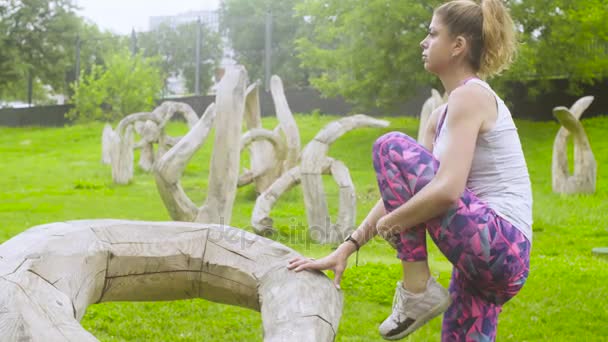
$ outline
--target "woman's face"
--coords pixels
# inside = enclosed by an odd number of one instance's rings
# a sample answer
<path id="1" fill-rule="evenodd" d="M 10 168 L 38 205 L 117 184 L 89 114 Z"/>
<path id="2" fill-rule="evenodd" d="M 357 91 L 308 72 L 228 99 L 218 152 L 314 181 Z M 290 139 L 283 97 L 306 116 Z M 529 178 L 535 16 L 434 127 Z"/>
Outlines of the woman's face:
<path id="1" fill-rule="evenodd" d="M 449 67 L 453 61 L 452 56 L 453 52 L 452 50 L 454 41 L 449 32 L 447 27 L 443 25 L 441 18 L 436 15 L 434 15 L 430 24 L 428 34 L 420 44 L 422 51 L 422 57 L 425 69 L 434 74 L 440 74 Z"/>

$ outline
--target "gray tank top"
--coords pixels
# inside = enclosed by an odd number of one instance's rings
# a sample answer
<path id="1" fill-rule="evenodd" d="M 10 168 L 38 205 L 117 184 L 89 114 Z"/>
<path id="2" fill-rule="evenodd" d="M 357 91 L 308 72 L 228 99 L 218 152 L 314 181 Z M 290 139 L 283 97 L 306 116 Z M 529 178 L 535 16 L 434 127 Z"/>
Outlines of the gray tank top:
<path id="1" fill-rule="evenodd" d="M 467 182 L 467 188 L 475 194 L 499 215 L 511 223 L 526 236 L 528 240 L 532 243 L 532 200 L 531 185 L 528 171 L 517 130 L 509 110 L 487 83 L 478 79 L 471 79 L 466 83 L 475 83 L 489 90 L 495 97 L 497 103 L 498 113 L 496 125 L 493 129 L 478 136 L 471 168 Z M 440 128 L 433 146 L 433 154 L 440 162 L 447 143 L 446 138 L 448 129 L 446 124 L 440 124 Z"/>

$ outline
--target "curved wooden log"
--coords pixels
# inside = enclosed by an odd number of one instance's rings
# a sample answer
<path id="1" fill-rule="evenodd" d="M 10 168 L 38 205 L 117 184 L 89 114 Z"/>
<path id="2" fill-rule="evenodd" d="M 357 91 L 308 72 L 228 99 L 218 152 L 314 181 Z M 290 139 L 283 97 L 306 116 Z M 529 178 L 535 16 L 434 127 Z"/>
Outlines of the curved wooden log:
<path id="1" fill-rule="evenodd" d="M 251 183 L 255 183 L 256 192 L 261 193 L 269 187 L 279 176 L 282 171 L 282 163 L 277 158 L 272 141 L 255 139 L 248 145 L 250 157 L 250 170 L 245 171 L 245 173 L 239 176 L 238 187 L 243 186 Z M 257 82 L 249 86 L 246 92 L 245 111 L 245 120 L 248 131 L 262 129 L 261 112 L 259 98 L 259 80 Z M 279 140 L 283 139 L 279 135 Z"/>
<path id="2" fill-rule="evenodd" d="M 282 80 L 276 75 L 271 76 L 271 82 L 270 87 L 277 117 L 279 122 L 279 128 L 283 133 L 286 140 L 287 150 L 286 159 L 283 166 L 282 172 L 290 169 L 297 165 L 300 155 L 300 139 L 299 130 L 288 104 L 284 91 Z"/>
<path id="3" fill-rule="evenodd" d="M 144 122 L 138 121 L 135 125 L 136 130 L 141 137 L 140 141 L 136 144 L 136 148 L 141 146 L 140 159 L 138 164 L 142 170 L 149 172 L 151 171 L 155 160 L 154 151 L 154 143 L 160 141 L 161 129 L 155 122 L 148 120 Z"/>
<path id="4" fill-rule="evenodd" d="M 178 222 L 153 222 L 110 220 L 84 220 L 55 223 L 34 227 L 14 237 L 0 246 L 0 338 L 4 341 L 97 341 L 95 337 L 81 327 L 79 322 L 90 304 L 111 301 L 156 301 L 202 298 L 220 303 L 239 306 L 262 312 L 264 341 L 332 341 L 335 337 L 342 311 L 342 295 L 322 272 L 293 272 L 286 269 L 287 260 L 297 255 L 295 251 L 275 242 L 235 228 L 219 225 Z"/>
<path id="5" fill-rule="evenodd" d="M 122 145 L 119 147 L 109 147 L 110 142 L 106 143 L 104 136 L 109 135 L 106 126 L 102 138 L 102 158 L 105 162 L 106 158 L 105 152 L 113 149 L 122 150 L 128 147 L 142 149 L 139 164 L 144 171 L 151 171 L 154 161 L 164 154 L 168 149 L 175 144 L 175 139 L 179 140 L 179 138 L 168 137 L 164 131 L 164 127 L 175 114 L 181 113 L 191 129 L 198 120 L 198 117 L 194 111 L 188 104 L 169 101 L 165 101 L 152 112 L 144 112 L 131 114 L 124 118 L 120 121 L 115 132 L 118 139 L 115 138 L 110 140 L 115 144 Z M 122 180 L 116 184 L 125 184 L 133 178 L 132 165 L 129 169 L 119 170 L 113 165 L 113 178 L 118 178 Z M 123 138 L 128 128 L 133 129 L 142 136 L 141 140 L 135 145 L 131 142 Z M 129 160 L 112 160 L 110 154 L 110 160 L 109 164 L 125 166 L 133 162 L 132 156 Z M 157 152 L 154 156 L 154 144 L 158 144 Z M 125 158 L 131 156 L 127 154 L 121 154 Z M 115 175 L 116 172 L 120 173 L 120 176 Z M 131 174 L 127 174 L 130 168 Z"/>
<path id="6" fill-rule="evenodd" d="M 276 132 L 260 128 L 254 128 L 245 133 L 241 138 L 240 149 L 242 151 L 251 146 L 259 142 L 265 142 L 271 146 L 270 153 L 266 154 L 266 158 L 263 158 L 259 149 L 250 151 L 252 159 L 256 154 L 258 161 L 258 166 L 254 167 L 252 162 L 252 170 L 248 170 L 239 177 L 238 187 L 243 186 L 255 181 L 256 183 L 256 192 L 260 190 L 264 192 L 276 179 L 281 167 L 277 160 L 285 160 L 286 148 L 285 143 L 281 136 Z M 261 161 L 265 161 L 266 164 L 263 167 Z M 270 176 L 268 173 L 272 173 Z"/>
<path id="7" fill-rule="evenodd" d="M 198 123 L 174 146 L 157 161 L 154 171 L 158 191 L 172 219 L 178 221 L 194 221 L 198 215 L 199 209 L 190 199 L 185 192 L 180 182 L 184 169 L 193 156 L 200 148 L 204 143 L 213 125 L 214 120 L 216 116 L 215 107 L 213 103 L 207 107 L 207 108 Z"/>
<path id="8" fill-rule="evenodd" d="M 108 165 L 112 164 L 111 163 L 111 155 L 110 151 L 111 147 L 110 148 L 111 142 L 111 137 L 113 133 L 112 127 L 109 123 L 105 123 L 102 135 L 102 163 Z"/>
<path id="9" fill-rule="evenodd" d="M 342 241 L 353 229 L 355 224 L 356 210 L 356 198 L 354 185 L 351 178 L 348 170 L 342 162 L 326 157 L 321 163 L 321 174 L 331 174 L 339 189 L 339 210 L 337 222 L 334 226 L 330 224 L 328 215 L 327 220 L 322 226 L 313 226 L 309 224 L 309 234 L 314 241 L 326 243 Z M 270 217 L 270 212 L 279 198 L 286 192 L 301 182 L 302 176 L 300 167 L 295 167 L 285 173 L 263 193 L 257 198 L 252 215 L 251 224 L 257 234 L 264 235 L 274 234 L 273 221 Z"/>
<path id="10" fill-rule="evenodd" d="M 196 217 L 196 222 L 230 224 L 234 201 L 236 194 L 240 162 L 240 149 L 236 143 L 240 139 L 245 106 L 245 97 L 247 77 L 247 72 L 243 66 L 239 66 L 230 69 L 224 76 L 219 84 L 216 99 L 216 107 L 217 117 L 215 131 L 215 140 L 211 160 L 206 201 Z"/>
<path id="11" fill-rule="evenodd" d="M 432 112 L 437 108 L 447 102 L 447 98 L 442 96 L 436 89 L 431 89 L 431 96 L 424 103 L 421 110 L 419 127 L 418 132 L 417 141 L 419 142 L 423 141 L 424 135 L 429 118 Z"/>
<path id="12" fill-rule="evenodd" d="M 300 167 L 302 184 L 304 192 L 304 198 L 308 224 L 311 229 L 324 232 L 313 235 L 313 239 L 320 243 L 336 243 L 341 241 L 342 233 L 353 229 L 353 226 L 345 227 L 340 227 L 340 232 L 333 230 L 337 226 L 332 226 L 329 216 L 325 193 L 321 176 L 324 165 L 330 145 L 341 136 L 352 129 L 359 127 L 386 127 L 390 124 L 386 121 L 376 119 L 360 114 L 341 119 L 330 123 L 321 130 L 312 141 L 307 144 L 302 154 L 302 158 Z M 348 211 L 354 213 L 354 208 Z M 354 219 L 344 221 L 347 222 L 354 221 Z"/>
<path id="13" fill-rule="evenodd" d="M 594 193 L 596 188 L 597 168 L 597 164 L 595 159 L 585 131 L 579 120 L 586 108 L 588 108 L 593 100 L 593 96 L 589 96 L 580 99 L 569 109 L 565 107 L 558 107 L 554 108 L 553 113 L 562 126 L 558 132 L 554 142 L 553 150 L 552 169 L 552 186 L 554 192 L 571 194 L 576 193 Z M 567 147 L 568 138 L 571 134 L 573 138 L 574 148 L 574 174 L 569 174 Z"/>
<path id="14" fill-rule="evenodd" d="M 276 232 L 273 228 L 273 221 L 270 217 L 270 212 L 281 195 L 289 190 L 301 182 L 300 167 L 295 167 L 282 174 L 266 191 L 265 191 L 257 197 L 255 206 L 252 212 L 251 224 L 256 233 L 262 235 L 266 235 Z"/>

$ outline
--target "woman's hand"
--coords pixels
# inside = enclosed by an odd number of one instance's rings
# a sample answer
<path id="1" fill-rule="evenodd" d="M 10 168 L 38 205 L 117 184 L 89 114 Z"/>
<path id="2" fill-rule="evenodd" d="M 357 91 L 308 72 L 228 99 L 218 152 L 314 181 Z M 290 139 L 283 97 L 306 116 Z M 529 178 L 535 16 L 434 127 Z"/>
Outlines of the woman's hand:
<path id="1" fill-rule="evenodd" d="M 400 234 L 399 226 L 392 222 L 392 217 L 389 213 L 380 218 L 377 223 L 376 227 L 378 234 L 386 240 L 387 240 L 396 234 Z"/>
<path id="2" fill-rule="evenodd" d="M 294 258 L 289 261 L 288 269 L 297 272 L 305 270 L 331 270 L 334 274 L 334 279 L 333 281 L 336 288 L 340 289 L 340 283 L 342 275 L 347 265 L 347 259 L 351 253 L 348 245 L 343 244 L 333 252 L 324 258 L 317 260 L 300 256 Z"/>

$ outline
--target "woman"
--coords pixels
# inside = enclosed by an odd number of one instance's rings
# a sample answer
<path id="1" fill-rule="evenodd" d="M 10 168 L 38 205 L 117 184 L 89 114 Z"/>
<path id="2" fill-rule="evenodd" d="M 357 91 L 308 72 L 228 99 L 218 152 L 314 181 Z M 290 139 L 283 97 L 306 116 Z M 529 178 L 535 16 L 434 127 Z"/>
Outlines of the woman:
<path id="1" fill-rule="evenodd" d="M 403 280 L 397 284 L 392 314 L 378 328 L 385 339 L 403 338 L 443 311 L 442 341 L 487 341 L 495 339 L 498 314 L 502 306 L 520 290 L 528 275 L 532 229 L 532 201 L 530 181 L 518 134 L 510 113 L 504 103 L 480 77 L 489 77 L 505 69 L 512 60 L 515 50 L 514 26 L 509 14 L 500 0 L 484 0 L 479 4 L 470 0 L 456 0 L 444 4 L 435 10 L 427 37 L 421 43 L 424 68 L 439 77 L 449 95 L 447 105 L 439 108 L 431 115 L 425 137 L 420 145 L 404 134 L 396 132 L 388 133 L 376 141 L 373 148 L 373 161 L 382 197 L 357 229 L 331 254 L 320 260 L 297 258 L 290 260 L 288 267 L 294 271 L 333 269 L 337 286 L 351 254 L 378 233 L 388 239 L 396 248 L 403 267 Z M 426 232 L 454 266 L 448 292 L 430 276 L 425 240 Z"/>

